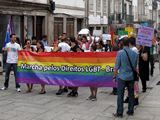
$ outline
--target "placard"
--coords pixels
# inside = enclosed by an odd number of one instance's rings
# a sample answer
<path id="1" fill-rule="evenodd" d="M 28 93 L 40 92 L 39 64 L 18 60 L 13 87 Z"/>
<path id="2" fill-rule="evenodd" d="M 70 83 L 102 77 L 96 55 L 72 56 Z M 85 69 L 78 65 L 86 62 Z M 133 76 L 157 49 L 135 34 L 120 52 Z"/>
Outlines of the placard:
<path id="1" fill-rule="evenodd" d="M 126 26 L 125 31 L 128 31 L 128 36 L 130 39 L 131 35 L 130 33 L 134 34 L 133 33 L 133 27 L 127 27 Z"/>
<path id="2" fill-rule="evenodd" d="M 97 36 L 101 36 L 102 34 L 102 30 L 94 30 L 93 33 L 93 35 Z"/>
<path id="3" fill-rule="evenodd" d="M 152 46 L 152 42 L 154 33 L 154 28 L 142 26 L 140 26 L 138 32 L 137 40 L 136 44 L 137 44 L 150 47 Z"/>
<path id="4" fill-rule="evenodd" d="M 89 32 L 89 30 L 87 29 L 83 29 L 77 34 L 88 34 Z"/>

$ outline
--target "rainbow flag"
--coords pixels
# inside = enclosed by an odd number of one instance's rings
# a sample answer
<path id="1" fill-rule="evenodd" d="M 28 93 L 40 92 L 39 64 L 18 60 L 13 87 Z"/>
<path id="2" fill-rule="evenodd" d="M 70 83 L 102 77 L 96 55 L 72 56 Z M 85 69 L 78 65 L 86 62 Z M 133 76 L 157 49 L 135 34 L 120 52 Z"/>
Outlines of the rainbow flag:
<path id="1" fill-rule="evenodd" d="M 20 83 L 27 83 L 40 84 L 51 85 L 64 86 L 85 87 L 116 87 L 116 84 L 113 83 L 113 74 L 116 58 L 116 56 L 117 52 L 95 53 L 78 53 L 60 52 L 54 53 L 48 52 L 39 54 L 27 51 L 19 51 L 18 63 L 17 68 L 17 82 Z"/>
<path id="2" fill-rule="evenodd" d="M 112 26 L 111 27 L 111 34 L 110 32 L 111 38 L 111 45 L 114 46 L 115 46 L 114 39 L 115 41 L 115 37 L 114 32 Z"/>
<path id="3" fill-rule="evenodd" d="M 56 40 L 54 47 L 54 51 L 56 51 L 58 46 L 58 40 Z"/>

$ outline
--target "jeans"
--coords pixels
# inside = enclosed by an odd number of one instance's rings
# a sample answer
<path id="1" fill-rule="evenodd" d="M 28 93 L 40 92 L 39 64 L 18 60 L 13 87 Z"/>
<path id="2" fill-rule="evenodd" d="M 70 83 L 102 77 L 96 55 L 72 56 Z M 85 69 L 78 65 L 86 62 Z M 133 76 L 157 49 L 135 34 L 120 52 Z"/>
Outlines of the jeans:
<path id="1" fill-rule="evenodd" d="M 7 89 L 9 85 L 8 83 L 9 81 L 10 70 L 11 72 L 11 67 L 13 67 L 14 74 L 15 80 L 15 84 L 16 88 L 20 88 L 20 87 L 19 83 L 16 82 L 17 78 L 17 64 L 12 64 L 6 63 L 6 67 L 5 76 L 5 81 L 4 85 Z"/>
<path id="2" fill-rule="evenodd" d="M 118 115 L 122 116 L 123 114 L 123 107 L 124 93 L 124 92 L 126 85 L 129 91 L 129 99 L 128 112 L 129 114 L 133 114 L 134 112 L 134 80 L 129 81 L 125 81 L 119 78 L 118 81 L 118 92 L 117 107 L 117 115 Z"/>

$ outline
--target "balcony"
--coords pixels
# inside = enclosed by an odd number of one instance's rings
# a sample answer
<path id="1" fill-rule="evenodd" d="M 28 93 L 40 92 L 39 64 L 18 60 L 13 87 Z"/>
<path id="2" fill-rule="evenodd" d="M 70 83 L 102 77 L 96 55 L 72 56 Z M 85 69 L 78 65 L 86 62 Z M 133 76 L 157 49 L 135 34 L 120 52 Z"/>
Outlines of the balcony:
<path id="1" fill-rule="evenodd" d="M 134 21 L 134 16 L 132 15 L 127 15 L 126 13 L 125 18 L 127 24 L 132 24 Z"/>
<path id="2" fill-rule="evenodd" d="M 139 14 L 138 17 L 138 21 L 141 22 L 147 22 L 147 16 L 145 15 Z"/>

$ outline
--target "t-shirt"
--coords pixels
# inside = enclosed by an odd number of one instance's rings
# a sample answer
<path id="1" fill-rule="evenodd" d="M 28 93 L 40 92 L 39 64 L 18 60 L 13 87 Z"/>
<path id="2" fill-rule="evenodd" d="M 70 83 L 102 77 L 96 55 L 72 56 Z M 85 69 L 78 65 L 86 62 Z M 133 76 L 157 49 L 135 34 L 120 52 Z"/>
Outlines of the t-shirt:
<path id="1" fill-rule="evenodd" d="M 82 48 L 85 52 L 86 48 L 86 44 L 83 44 L 82 47 Z"/>
<path id="2" fill-rule="evenodd" d="M 48 46 L 47 41 L 43 41 L 42 39 L 42 42 L 44 46 Z"/>
<path id="3" fill-rule="evenodd" d="M 77 48 L 79 48 L 78 44 L 77 46 L 76 44 L 72 49 L 71 47 L 71 51 L 76 52 L 77 52 Z"/>
<path id="4" fill-rule="evenodd" d="M 71 48 L 67 43 L 63 42 L 61 43 L 60 44 L 59 42 L 58 47 L 61 47 L 61 52 L 69 51 L 67 52 L 69 52 Z"/>
<path id="5" fill-rule="evenodd" d="M 130 49 L 137 53 L 137 55 L 139 55 L 139 51 L 138 50 L 135 46 Z M 139 58 L 138 57 L 137 64 L 137 69 L 139 69 L 139 65 L 138 67 L 139 62 Z"/>
<path id="6" fill-rule="evenodd" d="M 7 61 L 5 62 L 12 64 L 17 64 L 18 60 L 18 51 L 22 49 L 21 48 L 20 45 L 16 43 L 12 44 L 10 43 L 12 42 L 10 42 L 6 44 L 5 49 L 7 52 Z"/>
<path id="7" fill-rule="evenodd" d="M 139 54 L 138 50 L 135 46 L 130 49 L 137 53 L 137 56 Z"/>

